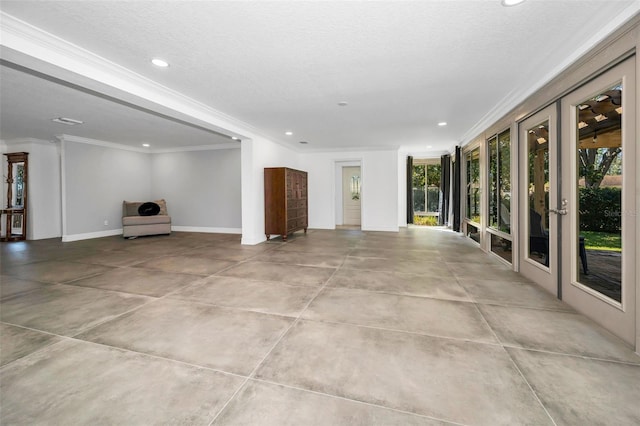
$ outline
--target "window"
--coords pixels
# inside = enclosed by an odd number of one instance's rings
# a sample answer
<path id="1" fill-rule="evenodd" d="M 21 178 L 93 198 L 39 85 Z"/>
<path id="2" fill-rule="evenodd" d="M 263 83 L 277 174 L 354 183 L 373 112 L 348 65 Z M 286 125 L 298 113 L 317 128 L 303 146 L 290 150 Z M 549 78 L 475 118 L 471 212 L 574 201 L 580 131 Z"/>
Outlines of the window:
<path id="1" fill-rule="evenodd" d="M 437 216 L 439 213 L 439 201 L 441 170 L 441 165 L 432 161 L 416 160 L 413 167 L 413 188 L 414 210 L 416 214 Z"/>
<path id="2" fill-rule="evenodd" d="M 480 168 L 480 149 L 479 147 L 466 154 L 466 218 L 476 223 L 480 223 L 481 217 L 481 203 Z"/>
<path id="3" fill-rule="evenodd" d="M 489 162 L 489 177 L 488 181 L 489 187 L 489 227 L 503 232 L 508 234 L 511 232 L 510 221 L 511 184 L 510 171 L 510 130 L 508 129 L 488 140 Z"/>

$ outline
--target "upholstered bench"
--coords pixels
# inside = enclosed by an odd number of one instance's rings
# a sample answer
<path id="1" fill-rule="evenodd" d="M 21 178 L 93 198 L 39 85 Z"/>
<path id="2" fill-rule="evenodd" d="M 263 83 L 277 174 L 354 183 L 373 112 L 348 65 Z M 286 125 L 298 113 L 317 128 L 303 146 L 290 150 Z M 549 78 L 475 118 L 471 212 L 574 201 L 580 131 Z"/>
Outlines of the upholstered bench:
<path id="1" fill-rule="evenodd" d="M 142 236 L 149 235 L 171 234 L 171 217 L 167 214 L 166 201 L 162 199 L 151 202 L 137 202 L 123 201 L 123 215 L 122 219 L 123 231 L 123 238 Z"/>

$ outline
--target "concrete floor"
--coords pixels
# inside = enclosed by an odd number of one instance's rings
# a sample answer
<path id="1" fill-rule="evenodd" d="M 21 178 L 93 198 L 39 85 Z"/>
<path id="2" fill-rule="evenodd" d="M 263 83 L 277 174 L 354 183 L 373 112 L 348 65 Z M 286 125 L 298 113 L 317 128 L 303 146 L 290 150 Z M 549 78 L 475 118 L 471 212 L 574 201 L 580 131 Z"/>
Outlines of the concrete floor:
<path id="1" fill-rule="evenodd" d="M 438 229 L 408 228 L 397 234 L 343 230 L 296 233 L 286 244 L 276 240 L 256 246 L 240 246 L 239 236 L 185 233 L 128 240 L 116 237 L 66 243 L 54 240 L 2 244 L 0 346 L 0 424 L 52 424 L 337 425 L 539 425 L 640 424 L 640 358 L 615 337 L 515 273 L 464 237 Z"/>

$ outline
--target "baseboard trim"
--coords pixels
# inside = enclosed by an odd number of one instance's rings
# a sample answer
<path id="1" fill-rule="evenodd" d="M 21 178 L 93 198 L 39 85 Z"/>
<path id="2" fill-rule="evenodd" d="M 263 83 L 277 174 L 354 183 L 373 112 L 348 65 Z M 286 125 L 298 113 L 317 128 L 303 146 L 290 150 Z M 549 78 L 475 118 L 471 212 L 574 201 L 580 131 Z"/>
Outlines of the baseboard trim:
<path id="1" fill-rule="evenodd" d="M 90 239 L 99 238 L 118 235 L 123 235 L 123 229 L 115 229 L 113 230 L 103 231 L 87 233 L 67 235 L 62 235 L 62 242 L 70 242 Z"/>
<path id="2" fill-rule="evenodd" d="M 210 227 L 204 227 L 182 226 L 172 226 L 171 230 L 175 232 L 187 232 L 210 233 L 235 234 L 242 234 L 242 228 L 232 228 Z"/>

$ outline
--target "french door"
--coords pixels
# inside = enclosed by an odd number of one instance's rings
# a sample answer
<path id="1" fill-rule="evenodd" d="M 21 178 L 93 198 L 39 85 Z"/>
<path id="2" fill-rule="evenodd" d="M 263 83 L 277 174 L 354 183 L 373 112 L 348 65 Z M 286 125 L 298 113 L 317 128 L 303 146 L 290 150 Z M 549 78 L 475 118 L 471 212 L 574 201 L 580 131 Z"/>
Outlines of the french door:
<path id="1" fill-rule="evenodd" d="M 602 74 L 519 124 L 520 232 L 520 272 L 564 301 L 632 345 L 636 345 L 636 271 L 636 239 L 637 171 L 635 58 L 631 58 Z"/>
<path id="2" fill-rule="evenodd" d="M 554 295 L 558 295 L 558 275 L 560 258 L 557 251 L 559 234 L 558 217 L 550 212 L 557 210 L 556 203 L 558 196 L 558 151 L 557 136 L 558 118 L 557 105 L 553 104 L 519 124 L 520 152 L 519 160 L 520 202 L 520 272 Z"/>
<path id="3" fill-rule="evenodd" d="M 635 345 L 636 285 L 635 279 L 636 269 L 636 218 L 634 213 L 636 204 L 636 113 L 635 58 L 631 58 L 561 99 L 562 132 L 560 146 L 560 156 L 562 160 L 560 198 L 566 213 L 559 216 L 562 235 L 560 249 L 561 270 L 560 275 L 562 299 L 574 308 L 597 322 L 631 344 Z"/>

